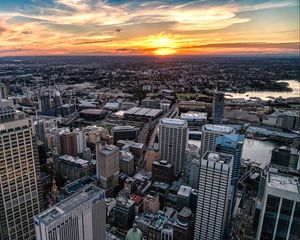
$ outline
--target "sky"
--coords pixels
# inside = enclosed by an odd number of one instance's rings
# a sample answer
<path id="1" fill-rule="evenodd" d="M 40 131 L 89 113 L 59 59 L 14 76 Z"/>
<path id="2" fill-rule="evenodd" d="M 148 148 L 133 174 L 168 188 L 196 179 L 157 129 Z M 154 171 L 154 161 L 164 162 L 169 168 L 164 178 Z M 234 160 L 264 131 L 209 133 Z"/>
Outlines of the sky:
<path id="1" fill-rule="evenodd" d="M 64 55 L 195 55 L 242 54 L 299 54 L 299 0 L 227 0 L 196 0 L 192 1 L 172 0 L 161 1 L 123 0 L 0 0 L 0 56 Z"/>

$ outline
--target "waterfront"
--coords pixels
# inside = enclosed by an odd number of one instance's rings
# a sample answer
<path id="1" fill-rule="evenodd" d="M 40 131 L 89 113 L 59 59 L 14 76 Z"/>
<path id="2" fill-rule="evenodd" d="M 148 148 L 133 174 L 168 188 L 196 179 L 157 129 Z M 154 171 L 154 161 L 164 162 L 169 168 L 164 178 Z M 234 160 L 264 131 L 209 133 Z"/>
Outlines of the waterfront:
<path id="1" fill-rule="evenodd" d="M 261 164 L 260 167 L 263 168 L 269 163 L 271 159 L 272 149 L 280 145 L 279 143 L 271 141 L 263 141 L 247 138 L 246 137 L 243 148 L 242 159 L 249 159 L 256 162 Z M 201 141 L 195 140 L 189 140 L 188 142 L 197 146 L 200 147 L 201 143 Z"/>
<path id="2" fill-rule="evenodd" d="M 285 99 L 287 98 L 294 97 L 299 97 L 300 95 L 300 82 L 295 80 L 282 80 L 277 82 L 285 82 L 289 83 L 289 87 L 293 89 L 293 91 L 291 92 L 286 92 L 266 91 L 250 91 L 243 93 L 234 93 L 228 92 L 225 94 L 230 94 L 230 96 L 228 95 L 225 97 L 229 99 L 235 98 L 239 98 L 248 99 L 255 97 L 261 98 L 263 100 L 271 100 L 269 97 L 271 96 L 275 98 L 280 97 L 280 96 Z"/>

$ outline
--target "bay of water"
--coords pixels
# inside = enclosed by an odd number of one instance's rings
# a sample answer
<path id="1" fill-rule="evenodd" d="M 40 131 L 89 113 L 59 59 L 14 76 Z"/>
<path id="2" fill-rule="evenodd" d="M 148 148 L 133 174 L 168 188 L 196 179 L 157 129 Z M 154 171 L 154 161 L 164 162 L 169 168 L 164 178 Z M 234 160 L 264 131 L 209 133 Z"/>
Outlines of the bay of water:
<path id="1" fill-rule="evenodd" d="M 250 159 L 251 161 L 255 161 L 256 163 L 260 163 L 260 167 L 263 168 L 270 163 L 272 152 L 273 149 L 277 146 L 279 146 L 279 143 L 274 142 L 270 141 L 261 141 L 253 139 L 246 138 L 244 144 L 243 148 L 242 157 L 244 159 Z M 195 145 L 200 148 L 201 142 L 202 141 L 196 140 L 189 140 L 188 142 Z"/>
<path id="2" fill-rule="evenodd" d="M 230 99 L 235 98 L 239 98 L 250 99 L 250 97 L 258 97 L 262 99 L 263 100 L 271 100 L 271 99 L 267 97 L 271 96 L 275 98 L 280 97 L 280 96 L 285 99 L 291 97 L 300 97 L 300 82 L 295 80 L 282 80 L 277 82 L 286 82 L 288 83 L 290 88 L 294 91 L 290 92 L 286 92 L 266 91 L 251 91 L 243 93 L 232 93 L 230 92 L 226 93 L 232 95 L 230 96 L 227 95 L 226 98 Z"/>

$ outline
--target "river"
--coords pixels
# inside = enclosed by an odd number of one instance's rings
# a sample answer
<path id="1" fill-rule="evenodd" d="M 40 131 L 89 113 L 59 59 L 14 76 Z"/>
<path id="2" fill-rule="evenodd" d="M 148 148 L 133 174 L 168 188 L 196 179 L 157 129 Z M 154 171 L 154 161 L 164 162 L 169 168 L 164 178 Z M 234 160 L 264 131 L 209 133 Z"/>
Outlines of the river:
<path id="1" fill-rule="evenodd" d="M 260 167 L 263 168 L 270 163 L 272 151 L 273 148 L 280 145 L 280 144 L 275 142 L 269 141 L 261 141 L 253 139 L 246 138 L 244 144 L 243 148 L 242 157 L 244 159 L 249 159 L 256 162 L 261 164 Z M 201 141 L 197 140 L 189 140 L 188 142 L 197 146 L 200 147 L 201 143 Z"/>
<path id="2" fill-rule="evenodd" d="M 281 80 L 277 82 L 286 82 L 288 83 L 290 88 L 294 91 L 290 92 L 286 92 L 266 91 L 251 91 L 243 93 L 234 93 L 228 92 L 225 94 L 229 94 L 232 96 L 227 95 L 226 98 L 230 99 L 235 98 L 239 98 L 250 99 L 250 97 L 258 97 L 262 99 L 263 100 L 271 100 L 271 99 L 267 97 L 271 96 L 275 98 L 280 96 L 285 99 L 291 97 L 300 97 L 300 82 L 295 80 Z"/>

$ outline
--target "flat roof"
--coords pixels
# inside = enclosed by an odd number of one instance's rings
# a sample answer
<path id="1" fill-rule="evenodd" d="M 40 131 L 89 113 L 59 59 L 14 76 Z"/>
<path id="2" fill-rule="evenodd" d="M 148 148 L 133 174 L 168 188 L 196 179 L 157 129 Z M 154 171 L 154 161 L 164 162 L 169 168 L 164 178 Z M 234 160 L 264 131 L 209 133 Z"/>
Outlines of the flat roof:
<path id="1" fill-rule="evenodd" d="M 201 112 L 196 112 L 190 111 L 186 113 L 182 113 L 181 116 L 182 119 L 193 120 L 195 119 L 198 120 L 196 119 L 200 120 L 201 118 L 201 120 L 205 119 L 203 120 L 207 119 L 207 113 Z"/>
<path id="2" fill-rule="evenodd" d="M 146 108 L 134 107 L 129 109 L 124 113 L 128 115 L 144 116 L 151 117 L 155 117 L 159 115 L 162 111 L 163 110 L 158 109 Z"/>
<path id="3" fill-rule="evenodd" d="M 235 132 L 235 129 L 231 127 L 223 125 L 221 125 L 207 124 L 203 126 L 203 129 L 207 131 L 216 132 L 223 133 L 227 133 L 227 134 Z"/>
<path id="4" fill-rule="evenodd" d="M 79 207 L 83 204 L 91 200 L 92 199 L 97 197 L 97 200 L 105 200 L 105 191 L 102 189 L 94 185 L 89 185 L 82 190 L 74 194 L 58 203 L 52 207 L 42 212 L 35 216 L 35 224 L 37 224 L 42 223 L 46 225 L 50 225 L 53 222 L 61 218 L 75 209 Z"/>
<path id="5" fill-rule="evenodd" d="M 268 186 L 274 188 L 278 189 L 295 193 L 299 194 L 300 192 L 299 179 L 296 177 L 283 174 L 279 173 L 269 172 L 269 179 Z"/>
<path id="6" fill-rule="evenodd" d="M 177 194 L 178 195 L 184 196 L 185 197 L 189 197 L 191 193 L 192 188 L 188 186 L 181 185 L 181 186 L 178 191 Z"/>
<path id="7" fill-rule="evenodd" d="M 180 126 L 187 125 L 187 124 L 186 120 L 181 119 L 169 118 L 162 118 L 160 121 L 161 124 L 176 125 Z"/>
<path id="8" fill-rule="evenodd" d="M 88 165 L 89 163 L 89 161 L 82 159 L 78 157 L 68 156 L 70 155 L 63 155 L 59 157 L 60 160 L 75 164 L 81 165 L 83 167 Z"/>

